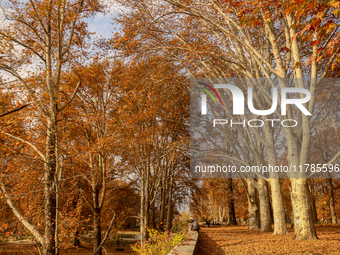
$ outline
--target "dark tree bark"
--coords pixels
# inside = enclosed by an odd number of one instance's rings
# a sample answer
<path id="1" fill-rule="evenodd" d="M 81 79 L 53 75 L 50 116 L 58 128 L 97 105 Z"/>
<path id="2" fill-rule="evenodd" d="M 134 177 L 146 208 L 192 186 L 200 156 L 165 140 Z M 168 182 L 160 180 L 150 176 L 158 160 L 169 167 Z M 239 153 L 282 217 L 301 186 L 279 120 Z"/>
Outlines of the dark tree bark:
<path id="1" fill-rule="evenodd" d="M 249 230 L 259 230 L 260 228 L 260 216 L 259 212 L 258 201 L 257 197 L 256 190 L 252 182 L 248 180 L 247 182 L 248 184 L 248 192 L 249 196 L 248 197 L 248 201 L 249 221 Z"/>
<path id="2" fill-rule="evenodd" d="M 257 183 L 257 189 L 259 194 L 260 210 L 260 223 L 261 221 L 260 230 L 262 232 L 269 232 L 273 231 L 272 227 L 271 226 L 271 222 L 269 196 L 266 181 L 263 179 L 259 178 Z"/>
<path id="3" fill-rule="evenodd" d="M 329 202 L 331 214 L 332 222 L 332 224 L 337 224 L 337 220 L 335 208 L 334 199 L 334 193 L 333 189 L 332 180 L 331 178 L 327 178 L 329 186 L 329 190 L 330 198 Z"/>
<path id="4" fill-rule="evenodd" d="M 45 203 L 45 237 L 44 254 L 49 255 L 55 255 L 55 231 L 56 209 L 56 195 L 54 181 L 56 170 L 56 147 L 57 149 L 56 138 L 57 127 L 56 124 L 56 118 L 55 114 L 51 114 L 53 115 L 47 121 L 47 134 L 46 145 L 47 149 L 46 154 L 46 160 L 44 168 L 45 185 L 44 189 Z M 51 104 L 55 107 L 57 105 Z"/>
<path id="5" fill-rule="evenodd" d="M 316 223 L 318 219 L 317 218 L 317 213 L 315 204 L 314 191 L 314 183 L 312 182 L 310 183 L 309 184 L 310 197 L 311 203 L 312 219 L 313 223 Z"/>
<path id="6" fill-rule="evenodd" d="M 230 178 L 227 179 L 228 197 L 228 221 L 227 225 L 234 226 L 238 223 L 236 223 L 236 218 L 234 202 L 233 189 L 232 183 L 232 179 Z"/>
<path id="7" fill-rule="evenodd" d="M 97 255 L 102 255 L 102 251 L 101 247 L 99 247 L 102 241 L 101 230 L 101 209 L 102 207 L 100 201 L 99 203 L 100 186 L 98 185 L 93 185 L 92 188 L 92 196 L 93 204 L 91 207 L 93 215 L 93 222 L 94 244 L 93 249 L 94 251 L 98 250 Z"/>

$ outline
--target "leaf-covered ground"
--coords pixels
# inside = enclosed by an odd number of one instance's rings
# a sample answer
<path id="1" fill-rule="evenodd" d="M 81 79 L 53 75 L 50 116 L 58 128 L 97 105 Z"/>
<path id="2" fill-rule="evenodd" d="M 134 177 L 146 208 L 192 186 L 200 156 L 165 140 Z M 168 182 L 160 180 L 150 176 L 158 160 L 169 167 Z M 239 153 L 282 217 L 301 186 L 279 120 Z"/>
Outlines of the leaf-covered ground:
<path id="1" fill-rule="evenodd" d="M 278 236 L 271 233 L 264 233 L 257 231 L 249 231 L 247 226 L 238 226 L 216 227 L 207 228 L 202 227 L 200 231 L 198 243 L 198 255 L 241 254 L 247 254 L 251 255 L 258 254 L 315 254 L 325 255 L 332 254 L 340 254 L 340 225 L 316 225 L 319 240 L 299 241 L 294 241 L 294 232 L 290 229 L 290 235 Z"/>
<path id="2" fill-rule="evenodd" d="M 11 243 L 1 244 L 0 242 L 0 255 L 25 255 L 23 254 L 32 255 L 40 255 L 35 245 L 29 244 L 21 244 L 19 243 L 15 244 Z M 103 251 L 103 254 L 112 255 L 132 255 L 137 253 L 132 251 L 128 243 L 122 241 L 119 247 L 112 243 L 108 243 L 105 247 L 105 251 Z M 70 245 L 66 246 L 63 246 L 60 251 L 60 255 L 73 255 L 77 254 L 86 255 L 93 255 L 93 250 L 91 246 L 83 246 L 79 248 L 75 248 Z M 115 250 L 120 247 L 120 250 Z"/>

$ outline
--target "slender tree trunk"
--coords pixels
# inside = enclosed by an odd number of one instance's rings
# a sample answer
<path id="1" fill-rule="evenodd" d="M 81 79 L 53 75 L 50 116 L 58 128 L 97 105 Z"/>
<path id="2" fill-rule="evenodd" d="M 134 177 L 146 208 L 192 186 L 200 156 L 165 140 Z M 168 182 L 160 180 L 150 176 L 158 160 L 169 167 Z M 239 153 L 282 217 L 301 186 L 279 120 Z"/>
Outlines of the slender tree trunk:
<path id="1" fill-rule="evenodd" d="M 236 217 L 234 203 L 233 188 L 232 183 L 232 179 L 230 178 L 227 179 L 228 197 L 228 225 L 234 226 L 237 224 L 236 221 Z"/>
<path id="2" fill-rule="evenodd" d="M 141 242 L 142 244 L 145 240 L 146 242 L 146 233 L 145 216 L 145 184 L 143 176 L 142 175 L 141 182 L 141 189 L 140 187 L 141 193 L 141 198 L 140 215 L 140 228 Z"/>
<path id="3" fill-rule="evenodd" d="M 45 171 L 44 177 L 45 181 L 44 196 L 45 194 L 45 236 L 44 255 L 55 255 L 55 230 L 56 208 L 56 197 L 54 181 L 55 177 L 56 169 L 56 157 L 55 152 L 56 146 L 56 127 L 55 122 L 48 119 L 47 122 L 47 137 L 46 144 L 47 150 L 46 154 Z"/>
<path id="4" fill-rule="evenodd" d="M 316 233 L 315 227 L 312 218 L 312 214 L 311 210 L 310 201 L 309 191 L 307 185 L 307 179 L 299 178 L 292 178 L 291 180 L 292 192 L 291 190 L 292 203 L 294 214 L 294 227 L 296 235 L 296 239 L 299 240 L 318 239 Z"/>
<path id="5" fill-rule="evenodd" d="M 173 185 L 173 173 L 171 172 L 170 184 L 168 200 L 168 206 L 167 215 L 166 226 L 166 230 L 170 231 L 171 227 L 171 217 L 172 201 Z"/>
<path id="6" fill-rule="evenodd" d="M 160 205 L 160 213 L 159 217 L 158 228 L 161 228 L 161 225 L 164 226 L 164 217 L 165 201 L 165 196 L 167 184 L 166 178 L 166 174 L 163 174 L 162 189 Z"/>
<path id="7" fill-rule="evenodd" d="M 98 248 L 102 241 L 101 230 L 101 212 L 100 208 L 95 208 L 94 213 L 94 233 L 95 237 L 94 244 L 94 251 Z M 102 250 L 101 247 L 97 254 L 98 255 L 102 255 Z"/>
<path id="8" fill-rule="evenodd" d="M 267 187 L 269 198 L 269 202 L 270 216 L 270 220 L 272 226 L 274 224 L 274 220 L 273 209 L 272 200 L 270 194 L 270 190 L 268 182 L 267 183 Z"/>
<path id="9" fill-rule="evenodd" d="M 330 178 L 326 179 L 328 180 L 330 193 L 330 199 L 329 201 L 331 214 L 332 220 L 332 224 L 337 224 L 336 211 L 335 212 L 334 199 L 334 194 L 333 190 L 332 179 Z"/>
<path id="10" fill-rule="evenodd" d="M 259 178 L 258 181 L 258 187 L 260 206 L 260 223 L 261 221 L 260 227 L 260 231 L 263 232 L 269 232 L 273 231 L 272 226 L 271 228 L 270 208 L 269 198 L 267 186 L 266 181 L 263 179 Z"/>
<path id="11" fill-rule="evenodd" d="M 218 215 L 219 221 L 221 224 L 222 220 L 222 209 L 220 205 L 218 205 Z"/>
<path id="12" fill-rule="evenodd" d="M 147 176 L 145 186 L 145 201 L 144 199 L 145 205 L 144 219 L 145 233 L 145 240 L 148 240 L 149 236 L 149 234 L 147 230 L 147 228 L 149 225 L 149 218 L 150 204 L 149 187 L 149 170 L 147 167 Z"/>
<path id="13" fill-rule="evenodd" d="M 102 240 L 101 233 L 101 209 L 99 203 L 99 198 L 100 188 L 96 185 L 95 184 L 92 188 L 93 200 L 93 218 L 94 242 L 93 250 L 95 251 L 99 246 L 100 245 Z M 97 254 L 98 255 L 102 255 L 102 249 L 100 248 Z"/>
<path id="14" fill-rule="evenodd" d="M 56 193 L 56 210 L 55 229 L 55 255 L 59 255 L 59 244 L 58 231 L 59 231 L 58 226 L 59 222 L 58 224 L 59 217 L 58 219 L 59 213 L 59 195 L 61 183 L 61 180 L 63 172 L 63 161 L 61 158 L 61 163 L 59 166 L 58 155 L 58 146 L 56 149 L 56 181 L 55 185 Z M 56 135 L 57 139 L 56 138 L 56 143 L 58 143 L 58 132 Z"/>
<path id="15" fill-rule="evenodd" d="M 59 255 L 59 247 L 58 230 L 58 220 L 59 204 L 59 187 L 57 187 L 56 192 L 56 214 L 55 225 L 56 223 L 55 232 L 55 255 Z"/>
<path id="16" fill-rule="evenodd" d="M 276 179 L 270 179 L 271 188 L 272 200 L 273 211 L 274 223 L 274 233 L 272 234 L 280 234 L 280 235 L 284 234 L 288 234 L 288 232 L 285 217 L 285 213 L 282 196 L 280 182 L 278 178 L 274 178 Z"/>
<path id="17" fill-rule="evenodd" d="M 313 223 L 316 223 L 318 219 L 317 218 L 317 213 L 315 204 L 314 193 L 314 183 L 309 183 L 308 185 L 310 194 L 311 206 L 312 219 Z"/>
<path id="18" fill-rule="evenodd" d="M 225 212 L 225 206 L 223 202 L 222 213 L 222 223 L 221 221 L 222 225 L 224 224 Z"/>
<path id="19" fill-rule="evenodd" d="M 248 192 L 249 196 L 248 201 L 249 223 L 248 228 L 249 226 L 249 230 L 259 230 L 260 228 L 260 218 L 258 204 L 256 192 L 256 190 L 253 184 L 250 180 L 247 180 L 248 188 Z"/>
<path id="20" fill-rule="evenodd" d="M 44 255 L 55 255 L 55 237 L 56 227 L 55 223 L 56 215 L 56 192 L 55 188 L 56 160 L 57 136 L 57 93 L 58 87 L 56 87 L 51 75 L 52 75 L 52 43 L 51 20 L 51 10 L 49 10 L 47 18 L 47 31 L 45 39 L 45 54 L 46 60 L 45 64 L 46 70 L 46 84 L 49 95 L 49 100 L 48 115 L 46 119 L 47 123 L 46 140 L 46 157 L 44 165 L 44 177 L 45 221 L 45 243 L 43 247 Z"/>
<path id="21" fill-rule="evenodd" d="M 272 214 L 271 215 L 274 225 L 274 234 L 278 234 L 282 235 L 284 234 L 288 234 L 285 217 L 285 212 L 284 207 L 281 190 L 281 186 L 279 177 L 277 173 L 270 173 L 269 179 L 271 194 L 272 201 L 270 209 Z M 267 155 L 269 164 L 273 166 L 277 166 L 277 160 L 275 150 L 274 129 L 269 125 L 265 125 L 264 130 L 266 138 L 266 142 L 265 143 Z M 273 118 L 273 116 L 270 117 Z"/>

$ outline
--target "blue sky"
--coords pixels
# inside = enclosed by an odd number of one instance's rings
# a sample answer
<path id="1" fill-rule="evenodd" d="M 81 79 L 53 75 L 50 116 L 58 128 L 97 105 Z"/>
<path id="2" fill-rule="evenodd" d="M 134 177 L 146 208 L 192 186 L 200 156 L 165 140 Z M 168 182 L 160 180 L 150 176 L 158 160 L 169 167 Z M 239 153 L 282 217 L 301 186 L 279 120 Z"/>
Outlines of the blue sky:
<path id="1" fill-rule="evenodd" d="M 105 15 L 101 13 L 97 13 L 94 18 L 90 18 L 86 21 L 88 21 L 88 29 L 92 32 L 96 32 L 96 36 L 100 36 L 106 39 L 111 37 L 116 30 L 113 29 L 117 29 L 120 27 L 116 24 L 111 24 L 113 23 L 112 16 L 109 14 Z"/>
<path id="2" fill-rule="evenodd" d="M 112 5 L 109 7 L 109 11 L 110 12 L 105 15 L 102 13 L 97 13 L 94 17 L 87 19 L 89 31 L 93 32 L 97 32 L 95 36 L 101 36 L 106 39 L 110 38 L 119 28 L 120 27 L 116 24 L 112 24 L 114 23 L 112 18 L 117 12 L 121 12 L 124 11 L 124 7 L 123 7 L 116 5 Z"/>

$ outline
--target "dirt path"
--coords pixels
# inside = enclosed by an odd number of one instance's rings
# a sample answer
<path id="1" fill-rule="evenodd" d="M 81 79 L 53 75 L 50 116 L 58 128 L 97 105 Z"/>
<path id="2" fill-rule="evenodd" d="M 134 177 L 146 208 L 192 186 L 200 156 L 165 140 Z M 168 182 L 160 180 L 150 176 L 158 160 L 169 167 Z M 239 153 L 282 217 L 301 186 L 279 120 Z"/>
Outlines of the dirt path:
<path id="1" fill-rule="evenodd" d="M 295 241 L 293 231 L 290 231 L 291 235 L 277 236 L 273 236 L 272 233 L 264 233 L 257 231 L 248 231 L 248 226 L 241 226 L 201 228 L 198 243 L 198 254 L 203 255 L 241 254 L 247 254 L 251 255 L 258 254 L 310 254 L 319 255 L 340 254 L 340 225 L 316 225 L 319 240 L 299 241 Z"/>

